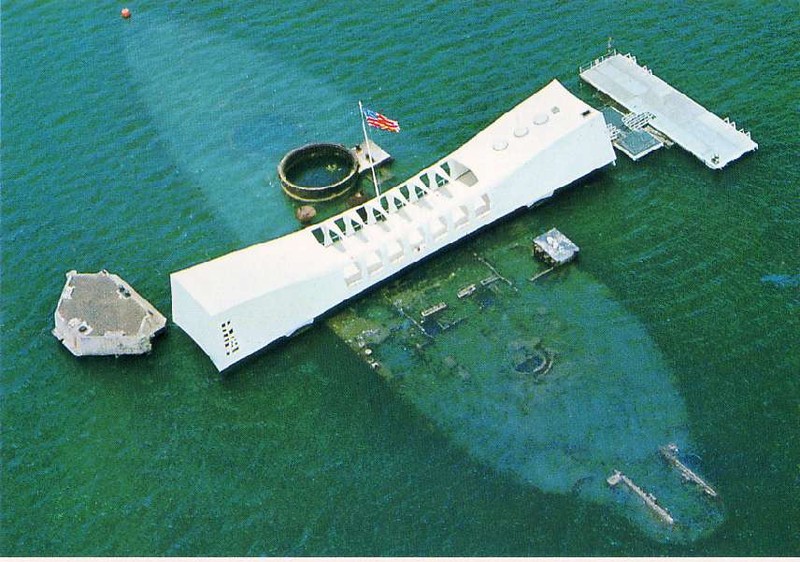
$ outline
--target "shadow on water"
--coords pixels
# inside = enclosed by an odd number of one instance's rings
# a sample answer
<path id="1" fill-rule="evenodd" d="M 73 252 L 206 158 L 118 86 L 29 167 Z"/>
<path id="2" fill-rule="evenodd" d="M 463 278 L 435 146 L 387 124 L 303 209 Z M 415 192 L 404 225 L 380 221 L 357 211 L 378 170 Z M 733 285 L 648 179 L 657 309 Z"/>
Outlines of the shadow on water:
<path id="1" fill-rule="evenodd" d="M 270 162 L 274 159 L 276 151 L 272 145 L 275 139 L 304 139 L 309 137 L 303 124 L 289 119 L 288 117 L 269 113 L 256 115 L 247 118 L 245 123 L 234 126 L 230 134 L 232 147 L 246 153 L 266 158 Z"/>
<path id="2" fill-rule="evenodd" d="M 465 285 L 488 278 L 481 264 L 459 251 L 401 279 L 387 289 L 353 305 L 357 316 L 381 325 L 385 336 L 374 347 L 376 369 L 389 376 L 394 387 L 452 439 L 477 459 L 543 491 L 561 494 L 575 493 L 591 502 L 616 506 L 649 534 L 663 541 L 690 541 L 718 526 L 722 514 L 712 506 L 707 511 L 673 481 L 658 459 L 658 446 L 674 441 L 690 449 L 685 409 L 659 353 L 641 325 L 617 303 L 607 289 L 579 270 L 556 273 L 529 287 L 514 248 L 475 242 L 471 245 L 508 270 L 517 291 L 495 280 L 430 322 L 422 335 L 399 311 L 398 300 L 415 315 L 436 300 L 432 295 L 460 279 Z M 272 174 L 280 157 L 300 139 L 330 139 L 349 126 L 350 100 L 328 84 L 320 83 L 278 59 L 228 44 L 211 41 L 190 26 L 154 21 L 130 33 L 127 56 L 140 90 L 177 162 L 197 179 L 209 208 L 243 241 L 256 241 L 284 233 L 285 226 L 276 223 L 264 228 L 255 215 L 285 212 L 291 207 L 278 189 L 265 190 L 263 176 Z M 652 520 L 652 514 L 634 505 L 637 499 L 608 489 L 605 479 L 617 468 L 660 495 L 683 525 L 667 529 Z M 318 99 L 325 99 L 325 118 L 310 118 L 301 109 L 318 106 Z M 183 45 L 189 60 L 169 61 L 171 43 Z M 206 60 L 226 61 L 226 67 L 208 68 Z M 269 75 L 249 71 L 268 66 L 273 70 Z"/>
<path id="3" fill-rule="evenodd" d="M 131 21 L 95 3 L 74 3 L 68 11 L 31 0 L 5 5 L 4 51 L 3 242 L 2 520 L 0 546 L 4 555 L 465 555 L 777 555 L 796 552 L 797 420 L 797 261 L 793 253 L 798 233 L 796 132 L 786 111 L 797 103 L 789 78 L 796 67 L 797 19 L 789 3 L 764 3 L 747 12 L 710 2 L 702 19 L 688 2 L 656 11 L 646 3 L 584 7 L 568 2 L 546 10 L 522 3 L 398 3 L 391 26 L 380 26 L 347 3 L 178 3 L 135 8 Z M 530 235 L 556 225 L 586 249 L 577 267 L 537 281 L 538 294 L 511 294 L 501 285 L 474 293 L 467 305 L 445 285 L 450 273 L 476 266 L 467 252 L 438 275 L 435 260 L 423 267 L 443 284 L 417 301 L 429 307 L 439 293 L 450 307 L 425 323 L 435 340 L 421 349 L 402 349 L 402 341 L 421 342 L 410 321 L 371 346 L 376 371 L 320 326 L 220 379 L 200 349 L 174 325 L 145 358 L 76 360 L 50 335 L 53 308 L 66 270 L 116 269 L 164 313 L 169 310 L 168 272 L 295 229 L 292 206 L 280 192 L 274 168 L 285 151 L 309 140 L 355 141 L 361 136 L 356 110 L 359 97 L 401 120 L 404 132 L 386 143 L 400 179 L 447 153 L 555 74 L 578 93 L 577 66 L 604 48 L 607 35 L 703 104 L 750 127 L 761 149 L 722 173 L 713 173 L 679 150 L 659 151 L 638 164 L 621 161 L 603 182 L 573 191 L 537 211 Z M 658 544 L 648 528 L 659 525 L 626 489 L 609 490 L 604 482 L 612 464 L 654 495 L 681 521 L 693 503 L 677 492 L 693 493 L 650 447 L 675 434 L 687 466 L 720 486 L 726 518 L 715 534 L 687 545 Z M 397 325 L 397 311 L 381 295 L 411 299 L 426 282 L 422 273 L 405 286 L 372 293 L 362 303 L 373 324 Z M 666 397 L 614 399 L 594 380 L 590 397 L 569 386 L 596 371 L 612 390 L 636 374 Z M 620 348 L 626 333 L 642 362 L 615 378 L 604 355 Z M 609 451 L 626 436 L 586 435 L 592 415 L 599 425 L 645 435 L 644 445 Z M 533 419 L 542 429 L 507 429 L 495 419 L 504 412 L 510 419 Z M 649 406 L 675 407 L 671 424 Z M 570 309 L 553 302 L 565 294 L 579 297 Z M 696 527 L 701 535 L 717 523 L 713 513 Z M 583 338 L 594 345 L 581 354 L 569 343 Z M 478 243 L 475 247 L 500 266 L 503 260 Z M 529 391 L 527 415 L 522 412 L 519 388 Z M 459 314 L 474 304 L 486 318 Z M 553 363 L 537 376 L 540 353 Z M 508 454 L 488 441 L 506 438 Z M 566 27 L 580 40 L 564 41 Z M 471 396 L 482 384 L 490 393 Z"/>
<path id="4" fill-rule="evenodd" d="M 503 242 L 497 229 L 403 276 L 372 297 L 357 302 L 329 322 L 333 329 L 404 397 L 475 458 L 544 492 L 576 495 L 587 501 L 613 507 L 658 541 L 687 543 L 711 532 L 722 522 L 722 506 L 688 486 L 659 455 L 659 447 L 674 442 L 691 451 L 686 409 L 661 354 L 641 324 L 617 302 L 612 293 L 576 265 L 549 274 L 532 283 L 527 280 L 536 267 L 530 256 L 533 233 L 527 231 L 524 216 L 503 225 Z M 633 486 L 610 488 L 607 478 L 619 469 L 670 511 L 674 524 L 655 507 L 648 507 Z M 487 263 L 501 273 L 499 278 Z"/>
<path id="5" fill-rule="evenodd" d="M 289 150 L 312 141 L 326 140 L 348 143 L 358 138 L 359 123 L 353 99 L 329 82 L 312 77 L 275 54 L 254 51 L 230 38 L 209 39 L 205 32 L 189 23 L 177 23 L 155 12 L 144 15 L 125 32 L 126 56 L 140 96 L 148 109 L 175 162 L 201 188 L 205 206 L 243 243 L 257 242 L 287 233 L 285 222 L 263 220 L 275 214 L 291 216 L 291 205 L 279 188 L 275 170 L 282 156 Z M 180 60 L 173 55 L 182 52 Z"/>

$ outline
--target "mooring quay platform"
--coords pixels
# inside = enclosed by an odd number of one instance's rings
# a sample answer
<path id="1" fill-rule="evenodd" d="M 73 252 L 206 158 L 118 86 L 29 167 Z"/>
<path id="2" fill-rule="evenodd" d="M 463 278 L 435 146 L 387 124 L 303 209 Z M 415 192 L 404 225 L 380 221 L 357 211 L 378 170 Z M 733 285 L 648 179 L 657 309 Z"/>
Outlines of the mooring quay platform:
<path id="1" fill-rule="evenodd" d="M 652 74 L 649 68 L 640 66 L 633 55 L 613 53 L 597 59 L 580 70 L 580 78 L 631 112 L 653 114 L 648 124 L 694 155 L 710 168 L 719 169 L 748 152 L 756 150 L 758 146 L 744 130 L 737 129 L 735 123 L 718 117 L 687 96 Z"/>
<path id="2" fill-rule="evenodd" d="M 167 319 L 119 276 L 104 270 L 97 273 L 80 273 L 73 270 L 66 273 L 67 279 L 54 314 L 55 325 L 53 333 L 75 356 L 143 354 L 152 349 L 151 339 L 166 328 Z"/>

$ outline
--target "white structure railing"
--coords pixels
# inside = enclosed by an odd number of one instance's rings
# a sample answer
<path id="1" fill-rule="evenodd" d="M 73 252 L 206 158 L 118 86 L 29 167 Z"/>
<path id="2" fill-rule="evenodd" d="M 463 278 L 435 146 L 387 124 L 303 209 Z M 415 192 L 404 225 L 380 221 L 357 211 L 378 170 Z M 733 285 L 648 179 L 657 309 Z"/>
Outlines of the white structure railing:
<path id="1" fill-rule="evenodd" d="M 387 191 L 379 197 L 321 223 L 311 230 L 315 237 L 323 246 L 328 246 L 341 239 L 354 235 L 365 226 L 385 220 L 388 215 L 395 213 L 403 207 L 424 197 L 434 191 L 449 184 L 455 179 L 470 172 L 467 168 L 454 161 L 447 160 L 434 165 L 424 170 L 419 174 L 406 182 Z"/>

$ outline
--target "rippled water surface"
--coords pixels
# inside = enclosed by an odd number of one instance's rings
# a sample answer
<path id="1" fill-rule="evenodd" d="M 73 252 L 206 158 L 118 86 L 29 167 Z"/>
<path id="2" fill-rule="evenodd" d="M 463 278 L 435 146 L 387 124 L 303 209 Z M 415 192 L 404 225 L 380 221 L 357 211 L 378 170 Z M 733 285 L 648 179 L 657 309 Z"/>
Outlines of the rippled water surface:
<path id="1" fill-rule="evenodd" d="M 143 2 L 125 22 L 114 3 L 51 3 L 17 0 L 2 7 L 2 443 L 0 555 L 708 555 L 796 553 L 800 523 L 798 426 L 800 177 L 798 161 L 798 20 L 792 3 L 712 2 L 654 7 L 648 2 L 447 3 L 363 2 Z M 630 321 L 670 383 L 652 402 L 676 406 L 698 464 L 724 500 L 725 520 L 709 534 L 683 545 L 660 542 L 621 512 L 573 491 L 533 484 L 492 461 L 366 365 L 323 323 L 221 377 L 199 348 L 175 325 L 144 358 L 74 358 L 49 334 L 66 270 L 117 272 L 164 313 L 170 313 L 169 272 L 297 229 L 293 205 L 280 190 L 274 167 L 287 151 L 312 140 L 355 144 L 361 136 L 357 100 L 401 122 L 401 134 L 375 132 L 373 138 L 396 158 L 389 173 L 401 180 L 454 149 L 508 109 L 556 77 L 590 103 L 599 103 L 577 79 L 577 67 L 605 51 L 608 35 L 659 75 L 707 107 L 749 129 L 761 149 L 717 173 L 678 149 L 662 150 L 635 164 L 621 158 L 616 166 L 516 219 L 533 229 L 557 226 L 582 246 L 581 260 L 567 276 L 599 288 L 600 304 L 573 303 L 587 318 L 604 312 Z M 516 232 L 516 222 L 497 225 L 490 233 L 502 246 Z M 569 300 L 569 282 L 547 297 Z"/>

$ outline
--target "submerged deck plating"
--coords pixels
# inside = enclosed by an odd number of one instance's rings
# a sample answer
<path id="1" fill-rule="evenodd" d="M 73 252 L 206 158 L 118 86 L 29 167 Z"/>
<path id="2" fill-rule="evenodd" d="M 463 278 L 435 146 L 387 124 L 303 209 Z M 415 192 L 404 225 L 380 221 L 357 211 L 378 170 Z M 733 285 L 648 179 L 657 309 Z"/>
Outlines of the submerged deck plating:
<path id="1" fill-rule="evenodd" d="M 173 318 L 207 353 L 219 370 L 224 369 L 282 337 L 288 336 L 330 309 L 444 247 L 518 209 L 529 206 L 552 195 L 554 191 L 615 160 L 602 114 L 571 94 L 555 80 L 505 114 L 451 154 L 380 197 L 318 225 L 202 263 L 171 275 Z"/>

